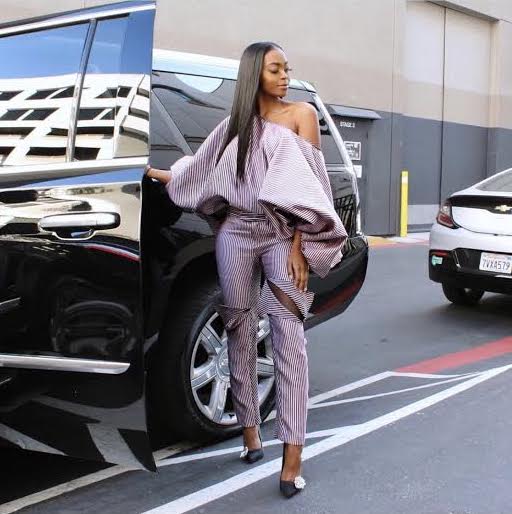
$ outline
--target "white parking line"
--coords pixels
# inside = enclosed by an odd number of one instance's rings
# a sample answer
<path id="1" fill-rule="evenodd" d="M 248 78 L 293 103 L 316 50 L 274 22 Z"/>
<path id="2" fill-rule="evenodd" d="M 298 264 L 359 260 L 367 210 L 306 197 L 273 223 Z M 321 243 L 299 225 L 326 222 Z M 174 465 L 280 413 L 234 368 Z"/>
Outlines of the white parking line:
<path id="1" fill-rule="evenodd" d="M 33 505 L 62 495 L 83 487 L 105 480 L 132 470 L 132 468 L 116 465 L 106 469 L 72 480 L 33 494 L 0 505 L 0 514 L 10 514 L 19 510 Z M 155 460 L 163 459 L 175 454 L 195 447 L 195 445 L 188 443 L 181 443 L 159 451 L 155 452 L 154 456 Z"/>
<path id="2" fill-rule="evenodd" d="M 427 375 L 427 378 L 437 378 L 452 377 L 445 380 L 439 380 L 427 384 L 371 395 L 318 403 L 316 401 L 310 402 L 308 409 L 316 409 L 338 405 L 346 403 L 369 400 L 391 395 L 396 395 L 401 393 L 433 387 L 444 384 L 467 379 L 473 376 L 479 375 L 482 372 L 475 372 L 462 375 Z M 208 451 L 202 451 L 189 455 L 165 458 L 157 463 L 157 467 L 163 467 L 176 464 L 195 461 L 240 452 L 240 446 Z M 310 439 L 326 437 L 333 435 L 339 432 L 340 428 L 335 428 L 306 433 L 306 439 Z M 265 447 L 282 444 L 282 441 L 275 439 L 263 441 Z M 416 373 L 413 378 L 424 378 L 423 375 Z M 396 374 L 402 376 L 407 374 Z M 363 381 L 366 385 L 367 380 Z"/>
<path id="3" fill-rule="evenodd" d="M 512 364 L 485 371 L 472 378 L 468 378 L 465 382 L 456 385 L 423 399 L 359 425 L 339 428 L 336 434 L 310 446 L 305 446 L 302 455 L 302 460 L 304 461 L 328 451 L 339 447 L 353 440 L 387 426 L 408 416 L 432 406 L 512 369 Z M 143 513 L 144 514 L 180 514 L 202 506 L 279 472 L 282 458 L 278 458 L 235 476 Z"/>
<path id="4" fill-rule="evenodd" d="M 383 397 L 400 394 L 406 392 L 434 387 L 444 384 L 467 379 L 471 376 L 477 375 L 480 373 L 474 373 L 468 376 L 460 376 L 456 377 L 420 385 L 407 388 L 369 395 L 338 400 L 331 401 L 310 405 L 309 409 L 314 409 L 339 405 L 349 403 L 370 400 Z"/>
<path id="5" fill-rule="evenodd" d="M 75 479 L 13 501 L 0 505 L 0 514 L 10 514 L 24 508 L 62 495 L 81 488 L 125 473 L 134 469 L 130 467 L 116 465 L 106 469 Z M 333 389 L 309 398 L 309 408 L 321 407 L 323 402 L 335 397 L 395 376 L 399 377 L 424 378 L 428 379 L 468 377 L 472 374 L 454 375 L 441 375 L 414 373 L 405 373 L 386 371 Z M 169 457 L 194 448 L 195 444 L 188 442 L 180 442 L 165 449 L 155 452 L 154 457 L 158 468 L 180 462 L 192 461 L 197 459 L 218 456 L 238 452 L 240 448 L 229 448 L 169 459 Z M 329 437 L 339 433 L 341 428 L 347 431 L 353 427 L 339 427 L 315 432 L 306 435 L 308 439 L 323 437 Z M 282 441 L 275 440 L 264 443 L 267 445 L 280 444 Z M 265 421 L 275 418 L 275 411 L 272 411 Z M 306 447 L 302 453 L 306 456 Z"/>
<path id="6" fill-rule="evenodd" d="M 166 458 L 157 463 L 157 467 L 163 467 L 182 463 L 195 461 L 234 453 L 238 453 L 242 450 L 240 446 L 236 446 L 217 450 L 207 451 L 190 455 Z M 334 435 L 339 432 L 339 428 L 335 428 L 333 429 L 328 429 L 311 432 L 306 434 L 306 439 L 322 438 Z M 265 448 L 276 445 L 281 445 L 283 441 L 277 439 L 263 440 Z"/>
<path id="7" fill-rule="evenodd" d="M 387 371 L 344 385 L 339 387 L 312 397 L 308 401 L 308 409 L 313 405 L 331 398 L 377 382 L 394 375 L 395 372 Z M 266 421 L 274 419 L 277 411 L 273 410 L 266 419 Z"/>
<path id="8" fill-rule="evenodd" d="M 119 464 L 109 468 L 72 480 L 33 494 L 11 501 L 0 506 L 0 514 L 10 514 L 22 508 L 36 504 L 62 495 L 78 489 L 125 473 L 133 469 Z M 315 396 L 309 399 L 310 403 L 315 403 L 353 390 L 378 381 L 393 375 L 393 372 L 385 372 L 356 381 Z M 155 453 L 155 459 L 158 467 L 158 461 L 165 459 L 165 458 L 187 450 L 194 446 L 187 442 L 174 445 L 167 450 L 161 450 L 161 452 L 169 452 L 164 456 L 163 454 Z M 275 418 L 275 410 L 265 419 L 268 421 Z"/>

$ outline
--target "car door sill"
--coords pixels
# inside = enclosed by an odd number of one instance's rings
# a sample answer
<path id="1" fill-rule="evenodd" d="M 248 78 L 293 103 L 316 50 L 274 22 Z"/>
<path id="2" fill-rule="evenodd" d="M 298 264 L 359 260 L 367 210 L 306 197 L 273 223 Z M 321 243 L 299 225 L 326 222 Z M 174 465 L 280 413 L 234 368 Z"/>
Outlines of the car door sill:
<path id="1" fill-rule="evenodd" d="M 10 354 L 0 353 L 0 367 L 32 369 L 63 371 L 104 374 L 120 374 L 125 372 L 131 364 L 127 362 L 105 361 L 94 359 L 89 359 L 49 356 L 41 356 L 17 354 Z"/>

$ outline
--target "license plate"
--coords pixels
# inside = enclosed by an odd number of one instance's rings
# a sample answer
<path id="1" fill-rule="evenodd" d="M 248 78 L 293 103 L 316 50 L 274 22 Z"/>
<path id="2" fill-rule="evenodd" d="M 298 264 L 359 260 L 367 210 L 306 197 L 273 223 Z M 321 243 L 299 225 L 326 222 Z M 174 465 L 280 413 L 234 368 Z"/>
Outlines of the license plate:
<path id="1" fill-rule="evenodd" d="M 512 255 L 507 255 L 499 254 L 482 252 L 480 262 L 479 269 L 483 271 L 487 271 L 497 273 L 512 274 Z"/>

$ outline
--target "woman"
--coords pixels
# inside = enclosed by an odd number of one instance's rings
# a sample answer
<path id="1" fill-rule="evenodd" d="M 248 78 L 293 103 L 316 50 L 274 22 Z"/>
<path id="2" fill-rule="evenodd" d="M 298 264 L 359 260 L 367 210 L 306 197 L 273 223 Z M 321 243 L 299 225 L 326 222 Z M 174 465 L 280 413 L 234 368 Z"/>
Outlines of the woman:
<path id="1" fill-rule="evenodd" d="M 308 367 L 303 322 L 315 295 L 307 289 L 310 268 L 322 278 L 341 258 L 341 250 L 347 234 L 333 207 L 333 200 L 320 143 L 320 128 L 315 108 L 306 102 L 290 102 L 283 99 L 288 89 L 290 69 L 283 49 L 273 42 L 259 42 L 247 46 L 241 58 L 231 114 L 215 127 L 193 157 L 185 157 L 176 162 L 169 171 L 148 167 L 147 175 L 164 183 L 172 201 L 180 207 L 193 209 L 210 223 L 216 237 L 216 260 L 224 303 L 216 305 L 227 331 L 230 378 L 235 413 L 243 429 L 244 449 L 240 457 L 250 464 L 263 458 L 256 367 L 256 349 L 258 316 L 268 314 L 274 357 L 276 389 L 276 437 L 283 441 L 283 462 L 280 479 L 280 491 L 289 498 L 304 488 L 305 482 L 301 475 L 301 454 L 305 439 L 308 395 Z M 260 271 L 266 279 L 260 291 Z"/>

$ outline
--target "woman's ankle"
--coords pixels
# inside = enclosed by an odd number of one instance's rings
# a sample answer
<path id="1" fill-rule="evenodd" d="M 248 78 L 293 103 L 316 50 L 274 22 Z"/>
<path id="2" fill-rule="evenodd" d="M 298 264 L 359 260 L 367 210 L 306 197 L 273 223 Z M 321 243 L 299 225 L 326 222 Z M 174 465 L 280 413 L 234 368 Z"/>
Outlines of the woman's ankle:
<path id="1" fill-rule="evenodd" d="M 284 443 L 284 458 L 283 467 L 281 475 L 281 479 L 286 481 L 293 480 L 297 476 L 301 474 L 302 461 L 301 457 L 302 453 L 303 445 L 296 445 L 289 443 Z"/>
<path id="2" fill-rule="evenodd" d="M 243 434 L 244 444 L 247 448 L 252 449 L 256 449 L 261 447 L 261 444 L 258 430 L 259 426 L 255 425 L 256 426 L 243 427 Z"/>

